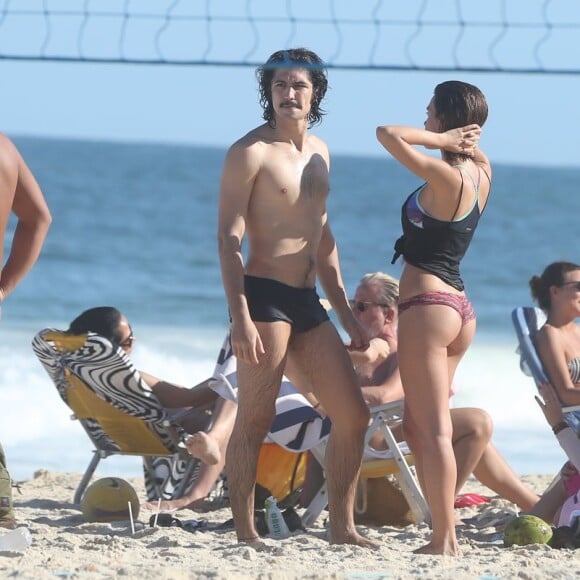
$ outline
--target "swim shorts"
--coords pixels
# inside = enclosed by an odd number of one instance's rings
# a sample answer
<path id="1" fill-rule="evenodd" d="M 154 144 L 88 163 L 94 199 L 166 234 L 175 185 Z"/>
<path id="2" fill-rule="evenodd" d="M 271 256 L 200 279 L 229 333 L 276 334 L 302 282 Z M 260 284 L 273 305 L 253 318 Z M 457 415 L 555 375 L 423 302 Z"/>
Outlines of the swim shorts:
<path id="1" fill-rule="evenodd" d="M 265 322 L 284 321 L 289 323 L 294 331 L 299 333 L 309 331 L 329 319 L 326 311 L 321 304 L 315 288 L 298 288 L 270 279 L 245 275 L 244 279 L 246 296 L 252 321 Z"/>

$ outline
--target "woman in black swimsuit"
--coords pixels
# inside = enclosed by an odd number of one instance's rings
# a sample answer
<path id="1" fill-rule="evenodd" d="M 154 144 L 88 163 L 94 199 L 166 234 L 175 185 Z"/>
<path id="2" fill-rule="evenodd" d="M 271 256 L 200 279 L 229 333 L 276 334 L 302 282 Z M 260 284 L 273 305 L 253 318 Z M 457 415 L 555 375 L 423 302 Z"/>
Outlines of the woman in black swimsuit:
<path id="1" fill-rule="evenodd" d="M 404 428 L 405 437 L 414 453 L 418 475 L 431 511 L 433 532 L 430 543 L 419 549 L 419 553 L 458 555 L 459 549 L 455 533 L 454 499 L 457 471 L 452 445 L 452 429 L 448 402 L 451 384 L 456 368 L 471 342 L 475 332 L 475 313 L 465 293 L 459 270 L 460 261 L 467 250 L 489 195 L 491 172 L 489 161 L 477 146 L 483 124 L 487 117 L 487 105 L 481 90 L 468 83 L 449 81 L 437 86 L 427 108 L 425 129 L 400 126 L 382 126 L 377 128 L 377 138 L 390 154 L 425 183 L 408 197 L 402 208 L 403 235 L 395 244 L 395 259 L 401 254 L 405 261 L 400 283 L 398 343 L 400 371 L 406 400 Z M 415 146 L 441 150 L 440 159 L 418 150 Z"/>

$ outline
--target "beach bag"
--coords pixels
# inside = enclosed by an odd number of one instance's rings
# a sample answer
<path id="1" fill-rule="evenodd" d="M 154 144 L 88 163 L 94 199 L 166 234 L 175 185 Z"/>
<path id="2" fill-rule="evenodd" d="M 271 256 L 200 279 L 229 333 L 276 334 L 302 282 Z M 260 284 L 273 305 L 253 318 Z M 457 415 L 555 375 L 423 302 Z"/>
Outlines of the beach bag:
<path id="1" fill-rule="evenodd" d="M 14 521 L 13 505 L 12 500 L 12 482 L 7 467 L 5 455 L 1 443 L 0 444 L 0 526 L 6 522 L 10 523 Z"/>
<path id="2" fill-rule="evenodd" d="M 306 474 L 307 453 L 299 453 L 291 452 L 276 444 L 270 443 L 263 443 L 258 459 L 256 482 L 255 509 L 262 509 L 266 498 L 270 496 L 274 497 L 281 508 L 297 506 Z"/>
<path id="3" fill-rule="evenodd" d="M 357 485 L 355 504 L 355 523 L 364 525 L 379 526 L 387 525 L 403 527 L 414 523 L 413 514 L 406 499 L 396 482 L 387 477 L 379 477 L 375 478 L 360 478 Z"/>

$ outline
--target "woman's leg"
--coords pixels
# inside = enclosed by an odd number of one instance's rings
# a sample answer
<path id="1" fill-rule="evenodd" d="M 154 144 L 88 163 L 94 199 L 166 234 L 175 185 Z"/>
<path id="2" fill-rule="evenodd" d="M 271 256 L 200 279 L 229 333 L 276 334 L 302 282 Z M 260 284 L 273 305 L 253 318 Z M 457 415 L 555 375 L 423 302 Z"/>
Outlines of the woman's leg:
<path id="1" fill-rule="evenodd" d="M 161 510 L 167 511 L 181 509 L 194 509 L 200 505 L 201 500 L 205 499 L 212 489 L 224 468 L 226 450 L 232 431 L 238 405 L 232 401 L 219 398 L 214 411 L 214 420 L 211 427 L 207 433 L 199 432 L 191 436 L 194 440 L 188 440 L 187 444 L 191 454 L 201 459 L 204 464 L 201 466 L 195 482 L 189 492 L 176 500 L 163 500 L 159 506 Z M 145 509 L 158 509 L 158 500 L 142 504 Z"/>
<path id="2" fill-rule="evenodd" d="M 539 496 L 524 484 L 515 473 L 491 442 L 489 442 L 480 461 L 474 470 L 474 476 L 484 485 L 492 490 L 503 498 L 519 506 L 522 510 L 527 511 L 531 510 L 539 501 Z"/>
<path id="3" fill-rule="evenodd" d="M 457 466 L 457 478 L 455 490 L 456 496 L 480 462 L 492 435 L 493 428 L 491 419 L 487 413 L 481 409 L 471 408 L 454 408 L 450 410 L 453 433 L 452 438 L 452 443 Z"/>
<path id="4" fill-rule="evenodd" d="M 543 493 L 540 499 L 533 508 L 530 513 L 539 517 L 551 525 L 556 525 L 560 510 L 568 495 L 560 472 Z"/>
<path id="5" fill-rule="evenodd" d="M 234 424 L 237 410 L 237 404 L 233 401 L 220 398 L 216 404 L 213 415 L 214 418 L 211 427 L 205 432 L 201 430 L 187 437 L 186 444 L 189 452 L 195 457 L 199 458 L 204 463 L 210 465 L 214 465 L 220 462 L 222 457 L 225 453 Z"/>
<path id="6" fill-rule="evenodd" d="M 422 553 L 457 555 L 459 551 L 455 533 L 454 505 L 457 470 L 452 444 L 452 427 L 449 406 L 450 384 L 458 362 L 470 343 L 476 327 L 473 322 L 462 326 L 460 315 L 447 305 L 413 306 L 400 315 L 399 326 L 399 362 L 405 397 L 405 414 L 404 427 L 405 437 L 414 454 L 419 478 L 431 511 L 433 532 L 431 542 L 418 551 Z"/>

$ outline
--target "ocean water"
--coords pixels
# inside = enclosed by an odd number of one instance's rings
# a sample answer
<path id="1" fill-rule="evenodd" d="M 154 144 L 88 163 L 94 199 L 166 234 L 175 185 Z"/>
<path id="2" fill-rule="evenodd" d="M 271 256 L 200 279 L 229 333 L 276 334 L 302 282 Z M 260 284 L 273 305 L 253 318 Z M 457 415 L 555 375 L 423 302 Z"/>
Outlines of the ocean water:
<path id="1" fill-rule="evenodd" d="M 46 326 L 63 328 L 84 309 L 99 305 L 115 305 L 128 316 L 137 339 L 133 358 L 139 368 L 190 387 L 210 376 L 227 327 L 227 308 L 221 282 L 216 243 L 218 185 L 225 150 L 198 147 L 36 139 L 14 138 L 40 183 L 53 213 L 53 224 L 37 266 L 4 305 L 0 327 L 0 434 L 14 479 L 27 479 L 39 468 L 82 472 L 90 460 L 90 442 L 79 425 L 75 423 L 29 346 L 34 333 Z M 510 314 L 515 305 L 530 303 L 527 281 L 551 261 L 562 259 L 578 261 L 580 198 L 577 193 L 580 169 L 496 166 L 490 202 L 462 270 L 467 288 L 478 314 L 478 333 L 458 372 L 455 406 L 478 406 L 488 410 L 495 422 L 494 442 L 518 474 L 555 472 L 565 459 L 535 402 L 533 381 L 520 372 Z M 340 250 L 343 275 L 351 293 L 364 273 L 380 269 L 398 277 L 401 265 L 391 265 L 392 245 L 400 231 L 399 214 L 403 198 L 418 184 L 417 179 L 386 158 L 333 157 L 328 215 Z M 129 476 L 141 474 L 139 458 L 108 458 L 96 473 Z"/>

